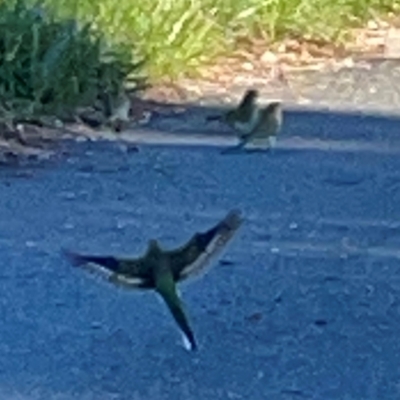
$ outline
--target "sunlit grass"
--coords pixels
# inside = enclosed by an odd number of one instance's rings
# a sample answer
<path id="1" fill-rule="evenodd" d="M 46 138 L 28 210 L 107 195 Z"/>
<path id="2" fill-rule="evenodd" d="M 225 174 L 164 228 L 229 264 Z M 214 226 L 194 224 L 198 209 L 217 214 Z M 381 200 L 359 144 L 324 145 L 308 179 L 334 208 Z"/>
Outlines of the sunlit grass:
<path id="1" fill-rule="evenodd" d="M 350 27 L 357 26 L 380 13 L 385 13 L 391 10 L 400 10 L 400 0 L 213 0 L 143 0 L 139 1 L 125 0 L 44 0 L 40 2 L 53 9 L 58 15 L 72 17 L 80 21 L 91 22 L 95 28 L 105 35 L 110 43 L 125 43 L 135 55 L 146 56 L 149 61 L 146 72 L 153 78 L 175 78 L 192 73 L 200 66 L 212 61 L 217 55 L 229 54 L 237 45 L 240 38 L 264 37 L 267 44 L 287 36 L 302 37 L 339 42 L 345 39 Z M 31 4 L 37 0 L 25 0 Z"/>
<path id="2" fill-rule="evenodd" d="M 150 61 L 148 71 L 153 78 L 175 78 L 191 72 L 198 66 L 208 62 L 218 55 L 231 52 L 239 38 L 261 36 L 268 41 L 274 41 L 285 36 L 305 37 L 339 42 L 345 38 L 349 28 L 361 24 L 378 13 L 399 9 L 400 0 L 232 0 L 144 0 L 140 1 L 124 0 L 44 0 L 62 14 L 78 16 L 82 20 L 94 20 L 99 28 L 111 39 L 129 44 L 142 55 L 146 55 Z"/>

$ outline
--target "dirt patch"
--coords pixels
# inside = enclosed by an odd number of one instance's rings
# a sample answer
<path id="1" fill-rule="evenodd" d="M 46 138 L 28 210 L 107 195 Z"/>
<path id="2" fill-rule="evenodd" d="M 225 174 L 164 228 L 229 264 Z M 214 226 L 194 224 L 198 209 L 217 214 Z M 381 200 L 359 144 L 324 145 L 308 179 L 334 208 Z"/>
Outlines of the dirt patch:
<path id="1" fill-rule="evenodd" d="M 195 101 L 214 91 L 221 99 L 229 97 L 230 89 L 234 86 L 241 85 L 255 86 L 260 85 L 285 86 L 290 93 L 294 101 L 302 103 L 302 97 L 293 86 L 292 82 L 297 76 L 315 71 L 337 71 L 343 68 L 351 68 L 362 62 L 381 58 L 388 59 L 400 59 L 400 19 L 390 14 L 385 20 L 379 19 L 369 21 L 364 28 L 353 29 L 349 33 L 348 42 L 341 44 L 336 44 L 304 38 L 291 38 L 271 45 L 265 40 L 261 39 L 244 42 L 239 50 L 230 57 L 219 58 L 215 63 L 200 71 L 200 78 L 194 79 L 184 79 L 174 85 L 160 85 L 154 88 L 147 94 L 147 98 L 157 101 L 172 101 L 176 102 Z"/>

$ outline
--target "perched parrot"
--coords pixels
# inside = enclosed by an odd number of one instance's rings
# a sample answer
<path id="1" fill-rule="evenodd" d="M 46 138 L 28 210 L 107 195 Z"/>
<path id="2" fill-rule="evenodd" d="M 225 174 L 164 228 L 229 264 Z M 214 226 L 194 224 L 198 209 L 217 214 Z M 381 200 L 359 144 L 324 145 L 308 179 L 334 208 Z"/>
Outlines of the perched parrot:
<path id="1" fill-rule="evenodd" d="M 258 120 L 258 113 L 259 111 L 256 102 L 259 96 L 258 91 L 253 89 L 248 89 L 245 93 L 241 101 L 237 107 L 226 112 L 225 114 L 206 117 L 208 121 L 222 121 L 226 123 L 236 131 L 237 131 L 239 137 L 246 135 L 252 131 L 254 127 Z"/>
<path id="2" fill-rule="evenodd" d="M 222 153 L 226 153 L 238 150 L 250 143 L 261 145 L 267 144 L 267 147 L 272 148 L 276 142 L 276 137 L 280 131 L 283 121 L 283 116 L 282 107 L 280 102 L 272 102 L 260 110 L 259 114 L 259 118 L 253 130 L 249 133 L 242 136 L 238 145 L 232 148 L 223 151 Z"/>

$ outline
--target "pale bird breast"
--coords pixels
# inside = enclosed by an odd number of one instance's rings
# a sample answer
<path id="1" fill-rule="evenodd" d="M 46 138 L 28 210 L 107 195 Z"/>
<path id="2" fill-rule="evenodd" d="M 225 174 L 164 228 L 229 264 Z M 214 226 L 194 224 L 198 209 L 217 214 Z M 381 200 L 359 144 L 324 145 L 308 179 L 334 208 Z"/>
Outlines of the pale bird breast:
<path id="1" fill-rule="evenodd" d="M 253 128 L 253 126 L 251 123 L 247 122 L 248 123 L 240 122 L 235 122 L 234 127 L 237 131 L 243 134 L 247 134 L 251 132 Z"/>
<path id="2" fill-rule="evenodd" d="M 251 133 L 258 122 L 259 122 L 260 114 L 258 109 L 256 109 L 252 114 L 249 121 L 243 122 L 236 121 L 234 127 L 234 128 L 241 133 L 246 135 Z"/>

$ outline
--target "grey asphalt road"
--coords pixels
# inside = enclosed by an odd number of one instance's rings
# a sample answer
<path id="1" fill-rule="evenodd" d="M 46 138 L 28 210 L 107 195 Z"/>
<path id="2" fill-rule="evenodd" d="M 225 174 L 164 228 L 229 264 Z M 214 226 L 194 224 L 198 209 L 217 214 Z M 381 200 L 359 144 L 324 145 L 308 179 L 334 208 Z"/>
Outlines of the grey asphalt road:
<path id="1" fill-rule="evenodd" d="M 64 143 L 67 154 L 56 161 L 0 170 L 0 291 L 0 399 L 185 399 L 323 400 L 400 399 L 400 149 L 399 120 L 393 117 L 296 110 L 287 113 L 287 124 L 274 152 L 220 155 L 221 148 L 233 142 L 229 135 L 216 131 L 205 140 L 201 125 L 192 124 L 192 132 L 178 143 L 144 144 L 137 153 L 125 153 L 116 142 Z M 68 264 L 59 252 L 61 248 L 101 254 L 136 254 L 144 251 L 148 238 L 157 238 L 168 248 L 182 243 L 197 230 L 207 229 L 234 207 L 242 210 L 246 221 L 224 255 L 204 277 L 180 286 L 199 344 L 199 352 L 190 354 L 183 348 L 181 338 L 169 314 L 154 293 L 124 292 Z M 149 143 L 154 132 L 142 132 L 133 138 Z M 186 128 L 171 120 L 176 132 L 163 134 L 170 138 Z M 160 129 L 155 120 L 153 130 Z"/>

